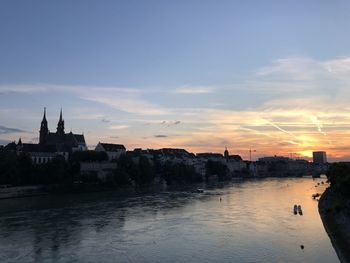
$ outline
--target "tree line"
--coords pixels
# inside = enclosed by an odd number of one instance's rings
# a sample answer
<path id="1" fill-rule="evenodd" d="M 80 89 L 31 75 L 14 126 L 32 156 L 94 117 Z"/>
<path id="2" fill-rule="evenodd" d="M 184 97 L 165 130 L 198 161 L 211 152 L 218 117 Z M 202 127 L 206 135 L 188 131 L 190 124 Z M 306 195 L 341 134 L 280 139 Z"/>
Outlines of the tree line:
<path id="1" fill-rule="evenodd" d="M 85 174 L 80 173 L 80 162 L 103 162 L 108 160 L 108 155 L 104 152 L 88 151 L 76 152 L 72 153 L 67 161 L 63 156 L 58 155 L 50 161 L 46 163 L 34 164 L 29 154 L 23 153 L 18 154 L 14 151 L 0 149 L 0 184 L 17 186 L 21 185 L 50 184 L 72 184 L 76 182 L 85 183 L 103 184 L 108 186 L 117 187 L 132 185 L 144 185 L 151 184 L 156 178 L 160 181 L 165 181 L 167 185 L 174 184 L 180 184 L 200 182 L 203 180 L 202 176 L 196 172 L 194 166 L 181 163 L 176 163 L 169 161 L 161 164 L 158 159 L 150 160 L 144 156 L 138 156 L 135 162 L 135 156 L 128 154 L 121 155 L 120 159 L 113 161 L 117 163 L 117 168 L 111 171 L 106 180 L 102 181 L 95 173 Z M 220 180 L 224 180 L 228 178 L 228 171 L 227 166 L 219 162 L 207 161 L 206 168 L 205 179 L 215 176 Z"/>

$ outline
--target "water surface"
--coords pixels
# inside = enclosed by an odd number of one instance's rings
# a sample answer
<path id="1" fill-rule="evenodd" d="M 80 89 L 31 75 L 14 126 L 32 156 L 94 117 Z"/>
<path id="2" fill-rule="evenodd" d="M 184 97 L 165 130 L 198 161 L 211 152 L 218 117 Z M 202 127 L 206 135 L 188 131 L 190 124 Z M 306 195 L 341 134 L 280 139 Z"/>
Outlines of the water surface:
<path id="1" fill-rule="evenodd" d="M 322 192 L 321 186 L 314 186 L 323 179 L 299 178 L 297 179 L 269 179 L 235 182 L 219 186 L 207 187 L 204 193 L 193 193 L 189 191 L 170 190 L 157 193 L 123 197 L 115 193 L 100 193 L 76 195 L 52 196 L 5 200 L 0 200 L 0 262 L 225 262 L 340 262 L 324 229 L 317 208 L 317 202 L 310 197 L 314 192 Z M 302 204 L 304 216 L 293 215 L 292 208 L 294 204 Z M 300 245 L 305 245 L 305 250 L 300 249 Z"/>

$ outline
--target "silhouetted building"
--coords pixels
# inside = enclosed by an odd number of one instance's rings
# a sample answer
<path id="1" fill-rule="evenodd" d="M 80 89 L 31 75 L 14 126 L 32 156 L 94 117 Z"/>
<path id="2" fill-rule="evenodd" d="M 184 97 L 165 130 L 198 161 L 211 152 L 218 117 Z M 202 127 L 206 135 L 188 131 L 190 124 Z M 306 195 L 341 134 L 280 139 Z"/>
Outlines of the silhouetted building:
<path id="1" fill-rule="evenodd" d="M 17 149 L 17 145 L 15 141 L 14 141 L 10 143 L 8 143 L 5 147 L 4 145 L 4 150 L 9 151 L 16 151 Z"/>
<path id="2" fill-rule="evenodd" d="M 239 155 L 230 155 L 228 159 L 230 160 L 237 161 L 243 161 L 242 157 Z"/>
<path id="3" fill-rule="evenodd" d="M 327 163 L 327 159 L 326 152 L 324 151 L 315 151 L 317 152 L 313 152 L 313 163 L 318 164 L 323 164 Z"/>
<path id="4" fill-rule="evenodd" d="M 80 151 L 87 150 L 85 139 L 83 134 L 74 134 L 71 132 L 66 134 L 64 131 L 64 121 L 62 115 L 62 110 L 61 110 L 56 133 L 49 132 L 47 119 L 46 118 L 46 108 L 44 108 L 44 113 L 43 118 L 41 122 L 39 134 L 39 144 L 27 143 L 22 143 L 21 137 L 16 145 L 16 142 L 11 143 L 6 146 L 6 150 L 12 150 L 18 153 L 26 153 L 30 155 L 33 163 L 40 164 L 47 163 L 58 155 L 62 156 L 68 161 L 69 154 L 75 151 Z"/>
<path id="5" fill-rule="evenodd" d="M 227 160 L 229 157 L 229 153 L 227 149 L 227 147 L 225 147 L 224 156 Z"/>
<path id="6" fill-rule="evenodd" d="M 17 151 L 20 152 L 24 152 L 30 155 L 31 159 L 34 164 L 41 164 L 46 163 L 50 161 L 58 155 L 56 147 L 53 145 L 36 144 L 26 143 L 18 143 L 17 146 Z M 62 153 L 63 157 L 68 158 L 68 153 Z"/>
<path id="7" fill-rule="evenodd" d="M 263 162 L 269 163 L 280 162 L 289 162 L 294 160 L 292 159 L 287 157 L 281 156 L 270 156 L 266 157 L 263 157 L 258 159 L 258 161 Z"/>
<path id="8" fill-rule="evenodd" d="M 82 134 L 65 133 L 64 128 L 64 121 L 62 115 L 62 110 L 60 111 L 60 115 L 57 127 L 56 133 L 50 132 L 48 128 L 48 123 L 46 119 L 46 107 L 44 110 L 44 114 L 39 134 L 39 145 L 52 145 L 56 146 L 58 152 L 67 152 L 82 151 L 87 150 L 87 147 L 85 141 L 84 135 Z"/>
<path id="9" fill-rule="evenodd" d="M 159 150 L 162 152 L 163 156 L 176 157 L 180 158 L 193 157 L 193 154 L 190 153 L 184 149 L 172 148 L 163 148 Z"/>
<path id="10" fill-rule="evenodd" d="M 223 161 L 221 162 L 225 161 L 225 159 L 223 155 L 219 153 L 213 153 L 210 152 L 206 153 L 198 153 L 197 152 L 196 157 L 202 160 L 203 161 L 209 161 L 207 160 L 216 161 Z"/>
<path id="11" fill-rule="evenodd" d="M 106 152 L 107 155 L 109 160 L 111 160 L 118 159 L 121 155 L 126 153 L 126 149 L 124 146 L 124 145 L 119 144 L 103 143 L 99 142 L 96 147 L 95 150 L 96 151 L 102 152 Z"/>
<path id="12" fill-rule="evenodd" d="M 224 154 L 224 158 L 225 158 L 227 162 L 232 161 L 238 162 L 243 160 L 242 159 L 241 156 L 237 155 L 230 155 L 228 150 L 226 146 L 225 149 Z"/>

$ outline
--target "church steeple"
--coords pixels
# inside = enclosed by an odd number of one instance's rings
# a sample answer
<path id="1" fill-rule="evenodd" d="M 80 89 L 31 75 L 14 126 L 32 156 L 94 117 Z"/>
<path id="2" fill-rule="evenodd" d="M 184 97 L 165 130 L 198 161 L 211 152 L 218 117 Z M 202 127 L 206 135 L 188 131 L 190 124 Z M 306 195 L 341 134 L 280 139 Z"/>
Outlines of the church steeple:
<path id="1" fill-rule="evenodd" d="M 46 108 L 44 108 L 44 113 L 43 118 L 41 122 L 41 125 L 39 135 L 39 144 L 44 144 L 46 143 L 46 139 L 49 131 L 48 128 L 48 124 L 46 118 Z"/>
<path id="2" fill-rule="evenodd" d="M 64 121 L 62 117 L 62 109 L 61 107 L 59 122 L 58 120 L 57 130 L 57 134 L 59 135 L 63 135 L 65 134 L 64 129 Z"/>
<path id="3" fill-rule="evenodd" d="M 227 160 L 229 157 L 229 153 L 226 146 L 225 147 L 224 156 Z"/>

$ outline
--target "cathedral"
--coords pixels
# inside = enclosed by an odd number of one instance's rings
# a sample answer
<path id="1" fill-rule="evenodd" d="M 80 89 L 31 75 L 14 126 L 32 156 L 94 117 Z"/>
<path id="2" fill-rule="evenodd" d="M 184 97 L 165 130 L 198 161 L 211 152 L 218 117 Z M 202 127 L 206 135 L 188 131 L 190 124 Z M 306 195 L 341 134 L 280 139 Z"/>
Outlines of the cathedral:
<path id="1" fill-rule="evenodd" d="M 62 115 L 62 110 L 61 110 L 56 132 L 50 132 L 48 128 L 48 123 L 46 117 L 46 108 L 44 108 L 44 113 L 40 128 L 39 137 L 39 144 L 27 143 L 22 143 L 20 138 L 17 144 L 13 142 L 6 147 L 12 147 L 19 153 L 23 152 L 27 153 L 31 156 L 32 162 L 36 164 L 40 164 L 47 163 L 58 155 L 63 156 L 67 161 L 71 152 L 79 151 L 83 151 L 87 150 L 85 139 L 83 134 L 74 134 L 71 132 L 65 134 L 64 127 L 64 121 Z"/>
<path id="2" fill-rule="evenodd" d="M 61 110 L 56 132 L 50 132 L 48 128 L 48 123 L 46 119 L 46 108 L 44 108 L 44 113 L 40 128 L 39 135 L 39 145 L 50 145 L 55 146 L 58 152 L 67 152 L 82 151 L 87 150 L 87 145 L 86 147 L 85 139 L 83 134 L 74 134 L 71 132 L 65 134 L 64 121 L 62 115 L 62 108 Z"/>

